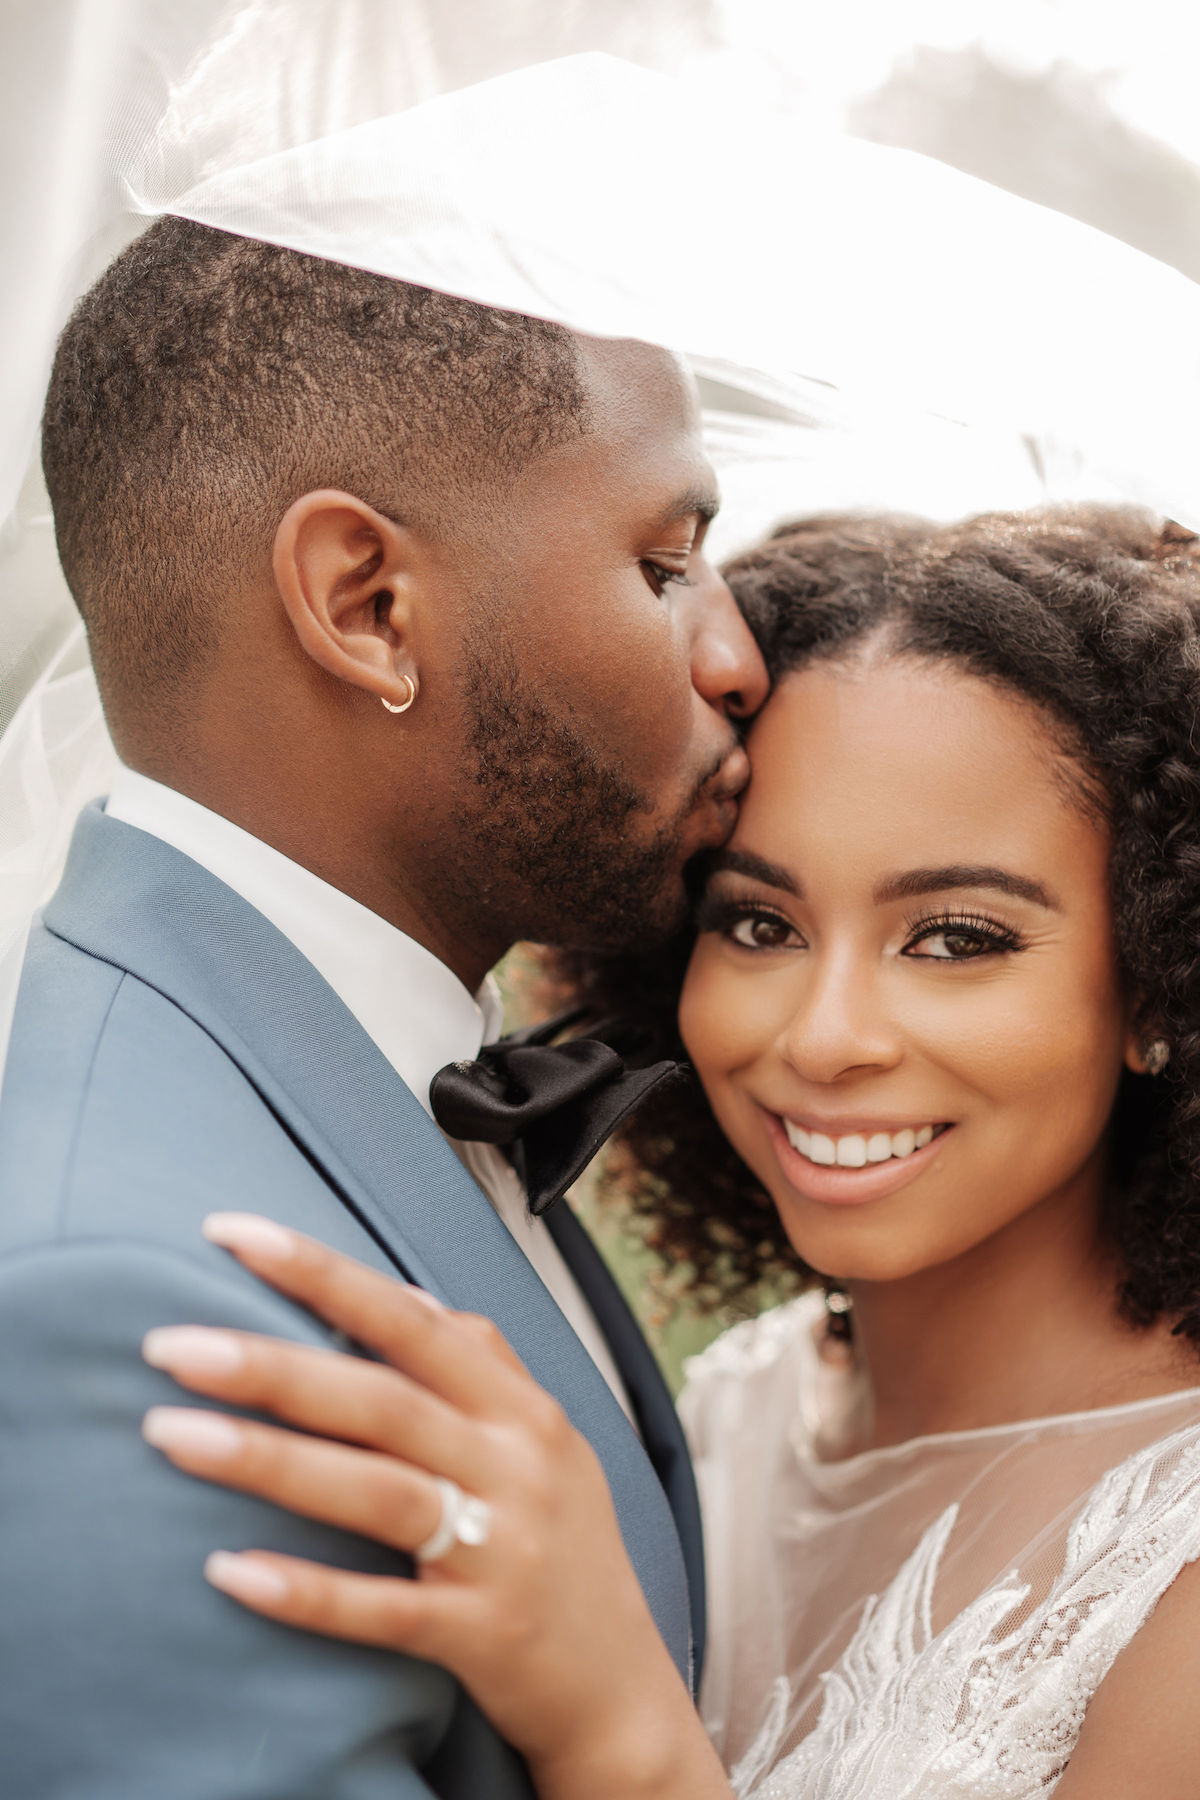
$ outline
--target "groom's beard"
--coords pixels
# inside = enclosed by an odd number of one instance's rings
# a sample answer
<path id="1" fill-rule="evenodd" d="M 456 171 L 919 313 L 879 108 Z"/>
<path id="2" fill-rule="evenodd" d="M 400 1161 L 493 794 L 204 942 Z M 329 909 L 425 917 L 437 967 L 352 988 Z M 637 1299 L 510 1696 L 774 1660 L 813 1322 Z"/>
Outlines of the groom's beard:
<path id="1" fill-rule="evenodd" d="M 470 789 L 465 817 L 458 822 L 459 870 L 472 876 L 474 904 L 483 905 L 506 936 L 571 947 L 626 949 L 649 947 L 679 928 L 688 910 L 682 871 L 686 827 L 716 770 L 708 771 L 674 817 L 650 828 L 656 802 L 618 767 L 604 764 L 566 721 L 552 715 L 519 678 L 511 657 L 493 641 L 468 644 L 464 696 L 468 719 Z"/>

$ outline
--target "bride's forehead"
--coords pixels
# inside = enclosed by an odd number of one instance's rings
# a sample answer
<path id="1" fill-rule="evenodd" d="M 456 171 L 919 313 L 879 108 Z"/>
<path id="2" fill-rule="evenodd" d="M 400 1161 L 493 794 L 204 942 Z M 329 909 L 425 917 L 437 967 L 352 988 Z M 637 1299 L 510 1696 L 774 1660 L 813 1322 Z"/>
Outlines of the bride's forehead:
<path id="1" fill-rule="evenodd" d="M 1063 754 L 1062 733 L 1032 701 L 949 660 L 935 661 L 908 656 L 851 655 L 818 660 L 780 677 L 750 734 L 749 749 L 756 768 L 782 778 L 789 772 L 852 776 L 869 771 L 873 788 L 892 779 L 897 765 L 917 766 L 953 756 L 954 761 L 940 770 L 943 781 L 955 773 L 992 780 L 998 760 L 1035 778 L 1049 779 Z"/>
<path id="2" fill-rule="evenodd" d="M 966 845 L 1065 857 L 1078 854 L 1083 843 L 1106 835 L 1073 799 L 1064 747 L 1052 721 L 1029 702 L 959 666 L 900 658 L 877 661 L 819 661 L 780 679 L 747 740 L 753 773 L 734 840 L 777 859 L 780 847 L 799 854 L 818 841 L 838 845 L 844 857 L 874 844 L 880 857 L 927 860 L 935 846 L 961 862 Z"/>

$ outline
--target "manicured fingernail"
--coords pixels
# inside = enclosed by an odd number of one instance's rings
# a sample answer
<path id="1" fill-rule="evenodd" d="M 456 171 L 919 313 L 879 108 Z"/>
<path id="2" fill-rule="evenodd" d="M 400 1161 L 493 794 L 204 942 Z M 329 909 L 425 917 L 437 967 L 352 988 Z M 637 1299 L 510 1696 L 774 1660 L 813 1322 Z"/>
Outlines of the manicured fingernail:
<path id="1" fill-rule="evenodd" d="M 207 1557 L 204 1568 L 205 1577 L 211 1585 L 239 1599 L 266 1604 L 283 1600 L 289 1592 L 289 1582 L 275 1568 L 249 1555 L 215 1550 Z"/>
<path id="2" fill-rule="evenodd" d="M 294 1254 L 296 1246 L 295 1234 L 275 1222 L 259 1215 L 234 1212 L 217 1212 L 206 1216 L 201 1230 L 207 1240 L 221 1247 L 247 1252 L 280 1261 Z"/>
<path id="3" fill-rule="evenodd" d="M 190 1408 L 154 1407 L 144 1417 L 142 1428 L 143 1438 L 153 1446 L 169 1453 L 179 1453 L 207 1460 L 227 1460 L 241 1448 L 243 1440 L 240 1427 L 227 1417 Z"/>
<path id="4" fill-rule="evenodd" d="M 233 1334 L 218 1329 L 185 1326 L 152 1329 L 143 1339 L 142 1352 L 144 1358 L 151 1366 L 179 1374 L 222 1375 L 234 1373 L 246 1361 L 242 1345 Z"/>

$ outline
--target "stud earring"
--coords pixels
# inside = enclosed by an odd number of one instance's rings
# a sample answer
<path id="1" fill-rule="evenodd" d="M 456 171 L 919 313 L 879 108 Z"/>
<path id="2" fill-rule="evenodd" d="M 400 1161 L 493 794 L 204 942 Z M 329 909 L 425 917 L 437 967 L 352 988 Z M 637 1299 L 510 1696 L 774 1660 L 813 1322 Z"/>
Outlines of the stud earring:
<path id="1" fill-rule="evenodd" d="M 817 1351 L 821 1362 L 831 1368 L 852 1369 L 857 1361 L 852 1320 L 852 1304 L 849 1296 L 834 1279 L 824 1282 L 825 1316 L 822 1330 L 817 1340 Z"/>
<path id="2" fill-rule="evenodd" d="M 825 1327 L 827 1337 L 837 1344 L 850 1346 L 853 1342 L 852 1303 L 850 1296 L 836 1283 L 830 1282 L 825 1285 L 824 1294 L 826 1313 Z"/>
<path id="3" fill-rule="evenodd" d="M 1167 1066 L 1170 1058 L 1170 1048 L 1165 1039 L 1157 1038 L 1146 1044 L 1142 1052 L 1146 1073 L 1155 1077 L 1161 1075 Z"/>
<path id="4" fill-rule="evenodd" d="M 399 678 L 405 682 L 408 691 L 406 700 L 399 704 L 394 704 L 381 697 L 381 703 L 388 712 L 394 714 L 401 714 L 409 710 L 415 701 L 419 690 L 417 680 L 406 674 Z"/>

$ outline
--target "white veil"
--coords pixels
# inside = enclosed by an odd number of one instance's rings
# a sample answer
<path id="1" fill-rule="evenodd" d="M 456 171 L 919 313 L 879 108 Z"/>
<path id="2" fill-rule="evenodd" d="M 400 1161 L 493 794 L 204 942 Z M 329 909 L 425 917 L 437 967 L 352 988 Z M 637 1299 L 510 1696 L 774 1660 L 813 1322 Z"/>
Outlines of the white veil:
<path id="1" fill-rule="evenodd" d="M 784 516 L 822 506 L 894 506 L 941 516 L 1062 497 L 1131 498 L 1200 526 L 1200 291 L 1178 273 L 1090 229 L 921 157 L 815 129 L 797 107 L 768 110 L 713 80 L 718 12 L 707 0 L 560 5 L 544 0 L 99 0 L 52 0 L 6 15 L 0 143 L 6 209 L 0 232 L 8 275 L 0 310 L 6 417 L 0 431 L 0 721 L 9 720 L 0 743 L 0 1047 L 5 1039 L 28 917 L 55 881 L 75 811 L 107 782 L 112 762 L 79 625 L 59 573 L 36 458 L 37 419 L 55 337 L 72 301 L 130 236 L 163 211 L 601 333 L 663 341 L 689 356 L 703 381 L 711 446 L 727 497 L 716 548 L 727 551 Z"/>

